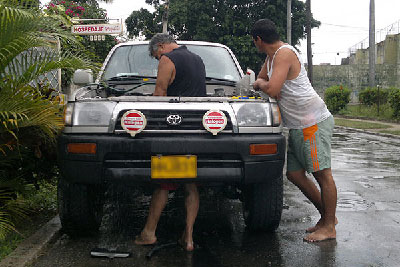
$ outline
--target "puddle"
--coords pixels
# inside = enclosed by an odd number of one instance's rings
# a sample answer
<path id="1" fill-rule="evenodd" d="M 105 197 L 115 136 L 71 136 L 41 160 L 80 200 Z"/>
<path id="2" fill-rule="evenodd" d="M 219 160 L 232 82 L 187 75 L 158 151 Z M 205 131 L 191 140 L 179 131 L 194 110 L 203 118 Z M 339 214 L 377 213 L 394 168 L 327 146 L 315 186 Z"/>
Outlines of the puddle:
<path id="1" fill-rule="evenodd" d="M 349 191 L 345 192 L 339 192 L 338 195 L 337 210 L 340 211 L 363 211 L 368 209 L 370 205 L 366 202 L 366 200 L 356 193 L 354 192 Z"/>

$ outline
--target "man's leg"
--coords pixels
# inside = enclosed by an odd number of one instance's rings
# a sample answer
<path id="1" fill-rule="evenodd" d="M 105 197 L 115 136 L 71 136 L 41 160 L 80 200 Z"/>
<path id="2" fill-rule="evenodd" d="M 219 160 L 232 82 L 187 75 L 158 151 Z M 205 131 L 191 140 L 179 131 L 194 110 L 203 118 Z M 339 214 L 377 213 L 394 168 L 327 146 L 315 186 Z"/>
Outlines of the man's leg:
<path id="1" fill-rule="evenodd" d="M 313 204 L 317 209 L 321 215 L 324 213 L 321 198 L 321 194 L 317 187 L 316 186 L 305 174 L 305 169 L 300 169 L 302 170 L 292 171 L 288 171 L 287 173 L 287 177 L 289 181 L 290 181 L 298 187 L 303 193 Z"/>
<path id="2" fill-rule="evenodd" d="M 155 233 L 159 219 L 168 199 L 168 190 L 157 188 L 153 193 L 149 210 L 149 214 L 144 228 L 139 236 L 138 235 L 135 241 L 135 244 L 140 245 L 145 245 L 154 244 L 157 240 Z"/>
<path id="3" fill-rule="evenodd" d="M 199 205 L 199 194 L 197 189 L 197 185 L 195 183 L 185 184 L 186 198 L 185 197 L 186 216 L 186 226 L 181 238 L 179 242 L 185 250 L 190 251 L 194 251 L 193 232 L 193 226 L 198 213 Z"/>
<path id="4" fill-rule="evenodd" d="M 317 229 L 306 237 L 305 240 L 310 242 L 323 241 L 323 240 L 336 238 L 336 231 L 335 229 L 336 219 L 335 215 L 336 211 L 337 199 L 337 191 L 335 183 L 333 179 L 332 172 L 330 168 L 313 173 L 313 174 L 321 188 L 322 213 L 322 216 Z"/>
<path id="5" fill-rule="evenodd" d="M 321 194 L 319 190 L 315 184 L 305 175 L 305 171 L 303 169 L 295 171 L 287 171 L 287 178 L 301 190 L 306 197 L 310 200 L 320 213 L 321 218 L 316 225 L 307 229 L 306 232 L 313 232 L 317 230 L 322 223 L 322 219 L 324 214 L 324 207 L 321 198 Z M 335 223 L 337 224 L 337 219 L 335 219 Z"/>

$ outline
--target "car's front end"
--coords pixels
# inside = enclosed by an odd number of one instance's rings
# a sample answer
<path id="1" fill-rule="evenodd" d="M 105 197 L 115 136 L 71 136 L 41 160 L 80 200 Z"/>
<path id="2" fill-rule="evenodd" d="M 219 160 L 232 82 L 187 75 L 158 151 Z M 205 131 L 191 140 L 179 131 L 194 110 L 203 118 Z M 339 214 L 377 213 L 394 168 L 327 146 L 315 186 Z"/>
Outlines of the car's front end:
<path id="1" fill-rule="evenodd" d="M 133 185 L 160 182 L 168 179 L 180 182 L 186 178 L 201 183 L 215 183 L 240 184 L 257 183 L 280 177 L 284 162 L 285 142 L 280 124 L 279 112 L 276 104 L 254 99 L 245 100 L 225 98 L 158 98 L 153 103 L 154 97 L 126 97 L 122 99 L 114 99 L 87 101 L 72 103 L 67 107 L 67 124 L 59 140 L 59 152 L 62 170 L 71 182 L 88 183 L 92 184 L 119 181 Z M 175 156 L 183 156 L 194 155 L 197 161 L 191 166 L 197 173 L 196 177 L 174 178 L 176 177 L 162 178 L 152 177 L 151 167 L 154 157 Z M 121 126 L 122 115 L 129 110 L 137 110 L 143 114 L 147 122 L 145 127 L 133 137 Z M 226 115 L 226 125 L 215 136 L 205 128 L 203 121 L 204 115 L 211 110 L 220 110 Z M 172 115 L 180 119 L 179 124 L 173 125 L 167 119 Z"/>
<path id="2" fill-rule="evenodd" d="M 253 229 L 274 230 L 278 226 L 282 209 L 282 174 L 285 158 L 285 140 L 282 131 L 279 109 L 276 101 L 251 90 L 249 75 L 245 76 L 232 52 L 226 46 L 203 42 L 184 42 L 180 43 L 201 56 L 206 67 L 207 97 L 152 97 L 156 81 L 157 61 L 149 56 L 146 42 L 133 42 L 118 45 L 110 52 L 95 83 L 85 85 L 71 94 L 65 110 L 65 128 L 59 138 L 58 147 L 61 176 L 59 183 L 59 200 L 60 216 L 64 230 L 70 233 L 80 232 L 98 228 L 104 189 L 112 183 L 144 188 L 150 188 L 165 182 L 179 184 L 191 182 L 207 187 L 230 188 L 234 195 L 244 200 L 244 212 L 247 225 Z M 80 71 L 80 81 L 90 81 L 91 77 Z"/>

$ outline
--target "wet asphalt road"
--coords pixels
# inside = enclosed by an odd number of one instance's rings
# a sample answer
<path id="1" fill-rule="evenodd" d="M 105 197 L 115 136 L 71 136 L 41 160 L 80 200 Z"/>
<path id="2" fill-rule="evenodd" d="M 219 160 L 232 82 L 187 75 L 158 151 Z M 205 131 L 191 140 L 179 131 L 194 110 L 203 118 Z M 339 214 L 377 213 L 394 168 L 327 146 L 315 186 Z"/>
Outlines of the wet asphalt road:
<path id="1" fill-rule="evenodd" d="M 221 200 L 216 196 L 202 195 L 199 216 L 196 222 L 194 237 L 199 247 L 192 253 L 187 253 L 177 246 L 173 246 L 157 251 L 150 260 L 145 257 L 152 247 L 141 247 L 133 245 L 133 239 L 140 231 L 145 219 L 148 205 L 146 197 L 133 198 L 134 192 L 127 193 L 117 188 L 110 190 L 107 195 L 106 214 L 103 220 L 99 237 L 71 239 L 65 235 L 55 241 L 33 266 L 194 266 L 400 266 L 400 140 L 340 129 L 335 130 L 332 148 L 332 168 L 338 191 L 337 215 L 339 222 L 337 226 L 337 239 L 313 244 L 303 242 L 304 230 L 315 223 L 319 218 L 318 213 L 299 191 L 285 179 L 284 209 L 280 226 L 275 234 L 256 234 L 246 231 L 241 215 L 241 203 L 237 200 Z M 184 226 L 183 201 L 180 191 L 170 195 L 169 203 L 159 223 L 158 235 L 160 243 L 168 243 L 177 240 Z M 90 250 L 95 247 L 102 247 L 132 252 L 132 257 L 111 259 L 90 257 Z M 116 204 L 115 198 L 122 200 L 120 205 Z"/>

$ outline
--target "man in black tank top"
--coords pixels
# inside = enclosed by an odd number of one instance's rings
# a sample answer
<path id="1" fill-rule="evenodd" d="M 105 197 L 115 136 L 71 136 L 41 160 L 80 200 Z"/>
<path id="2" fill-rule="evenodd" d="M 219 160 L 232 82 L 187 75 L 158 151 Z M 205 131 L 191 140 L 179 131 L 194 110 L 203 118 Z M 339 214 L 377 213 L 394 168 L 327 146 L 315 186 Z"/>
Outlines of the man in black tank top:
<path id="1" fill-rule="evenodd" d="M 172 37 L 166 34 L 156 34 L 153 38 L 149 45 L 150 54 L 159 60 L 158 72 L 155 91 L 153 95 L 158 96 L 182 96 L 193 97 L 206 96 L 205 67 L 201 58 L 197 55 L 191 52 L 184 46 L 179 46 Z"/>
<path id="2" fill-rule="evenodd" d="M 197 55 L 191 52 L 184 46 L 179 46 L 173 38 L 167 34 L 156 34 L 149 43 L 149 54 L 159 60 L 158 71 L 154 96 L 174 96 L 197 97 L 206 96 L 205 67 L 201 58 Z M 173 190 L 177 187 L 175 184 L 163 183 L 153 193 L 152 199 L 146 224 L 141 233 L 135 240 L 135 244 L 142 245 L 154 244 L 157 240 L 155 233 L 157 225 L 162 211 L 167 203 L 169 190 Z M 186 226 L 181 238 L 178 241 L 186 251 L 191 251 L 194 249 L 193 236 L 192 238 L 193 227 L 199 208 L 199 194 L 195 183 L 185 183 L 186 197 L 185 201 L 186 213 Z"/>

